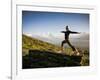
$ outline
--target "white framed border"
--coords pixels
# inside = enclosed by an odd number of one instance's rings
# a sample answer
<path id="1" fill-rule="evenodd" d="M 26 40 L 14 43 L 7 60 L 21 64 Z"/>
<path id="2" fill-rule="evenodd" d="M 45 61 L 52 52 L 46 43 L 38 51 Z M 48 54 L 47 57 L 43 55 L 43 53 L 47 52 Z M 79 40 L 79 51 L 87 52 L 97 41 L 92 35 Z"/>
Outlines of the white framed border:
<path id="1" fill-rule="evenodd" d="M 80 7 L 77 5 L 69 5 L 71 6 L 67 5 L 66 6 L 64 5 L 49 5 L 51 4 L 47 5 L 48 4 L 44 5 L 42 4 L 37 5 L 37 4 L 30 5 L 16 4 L 18 5 L 14 4 L 13 3 L 12 16 L 12 71 L 11 76 L 12 74 L 12 80 L 16 80 L 14 79 L 20 80 L 18 79 L 23 80 L 35 79 L 39 80 L 38 79 L 42 80 L 40 79 L 51 78 L 60 77 L 64 77 L 68 78 L 70 76 L 69 80 L 70 79 L 73 80 L 75 79 L 70 77 L 73 76 L 81 76 L 85 77 L 92 76 L 97 74 L 97 53 L 95 40 L 96 36 L 95 38 L 96 32 L 96 11 L 95 7 L 87 6 L 80 6 Z M 51 68 L 35 69 L 22 69 L 22 54 L 21 56 L 22 52 L 21 48 L 22 40 L 21 42 L 22 34 L 21 36 L 22 30 L 22 10 L 33 11 L 41 11 L 58 12 L 68 12 L 73 13 L 71 12 L 76 13 L 86 13 L 90 14 L 90 66 L 83 67 L 85 66 L 79 67 L 72 67 L 56 68 Z M 83 80 L 84 80 L 84 78 L 80 79 Z"/>

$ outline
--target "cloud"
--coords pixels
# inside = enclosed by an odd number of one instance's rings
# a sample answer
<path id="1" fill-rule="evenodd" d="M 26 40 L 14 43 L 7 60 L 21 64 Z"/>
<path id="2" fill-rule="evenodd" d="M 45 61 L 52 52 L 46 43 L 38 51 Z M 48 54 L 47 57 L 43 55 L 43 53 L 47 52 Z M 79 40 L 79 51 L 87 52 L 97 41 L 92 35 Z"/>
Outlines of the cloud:
<path id="1" fill-rule="evenodd" d="M 80 34 L 79 34 L 75 36 L 71 36 L 71 39 L 75 39 L 82 40 L 89 40 L 89 33 L 82 33 Z"/>
<path id="2" fill-rule="evenodd" d="M 32 37 L 32 34 L 28 33 L 22 33 L 28 36 Z"/>

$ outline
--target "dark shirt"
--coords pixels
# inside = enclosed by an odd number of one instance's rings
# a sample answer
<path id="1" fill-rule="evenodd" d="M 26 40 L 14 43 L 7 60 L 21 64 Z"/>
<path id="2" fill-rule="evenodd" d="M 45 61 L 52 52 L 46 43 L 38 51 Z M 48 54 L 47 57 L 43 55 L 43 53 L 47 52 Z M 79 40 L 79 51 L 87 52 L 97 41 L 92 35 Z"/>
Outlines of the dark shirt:
<path id="1" fill-rule="evenodd" d="M 79 32 L 76 32 L 68 30 L 69 31 L 60 31 L 65 34 L 65 40 L 68 40 L 69 38 L 69 34 L 73 33 L 71 34 L 77 34 Z"/>

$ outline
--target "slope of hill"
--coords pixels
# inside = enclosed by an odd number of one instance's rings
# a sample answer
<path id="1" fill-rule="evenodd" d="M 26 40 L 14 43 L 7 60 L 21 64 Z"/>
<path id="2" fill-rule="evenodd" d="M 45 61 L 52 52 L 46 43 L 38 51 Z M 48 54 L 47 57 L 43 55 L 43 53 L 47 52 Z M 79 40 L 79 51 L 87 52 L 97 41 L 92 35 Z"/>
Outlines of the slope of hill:
<path id="1" fill-rule="evenodd" d="M 30 68 L 41 68 L 54 67 L 58 67 L 73 66 L 89 66 L 89 52 L 84 52 L 85 56 L 75 56 L 71 55 L 73 56 L 66 55 L 62 53 L 58 54 L 57 52 L 61 49 L 60 47 L 53 44 L 42 41 L 31 37 L 27 36 L 23 34 L 22 37 L 22 60 L 23 58 L 22 63 L 22 67 L 23 69 Z M 71 50 L 72 49 L 69 49 L 69 54 Z M 67 54 L 68 52 L 68 48 L 66 52 Z"/>
<path id="2" fill-rule="evenodd" d="M 31 37 L 27 36 L 23 34 L 22 37 L 22 47 L 23 55 L 29 54 L 28 53 L 28 51 L 31 50 L 38 50 L 43 51 L 56 52 L 60 50 L 60 47 L 57 46 L 50 43 L 45 42 Z"/>

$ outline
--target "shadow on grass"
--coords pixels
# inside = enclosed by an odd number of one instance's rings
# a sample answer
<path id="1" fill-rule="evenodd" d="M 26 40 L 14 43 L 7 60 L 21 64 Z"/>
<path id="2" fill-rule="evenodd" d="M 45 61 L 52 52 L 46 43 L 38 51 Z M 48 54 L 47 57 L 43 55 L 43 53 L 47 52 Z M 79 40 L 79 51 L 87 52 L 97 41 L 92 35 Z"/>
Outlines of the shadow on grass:
<path id="1" fill-rule="evenodd" d="M 58 67 L 66 67 L 77 66 L 81 66 L 81 64 L 80 64 L 82 56 L 72 56 L 60 54 L 52 52 L 45 51 L 33 50 L 29 50 L 29 54 L 25 56 L 22 56 L 22 67 L 23 69 L 38 68 L 43 68 Z"/>

